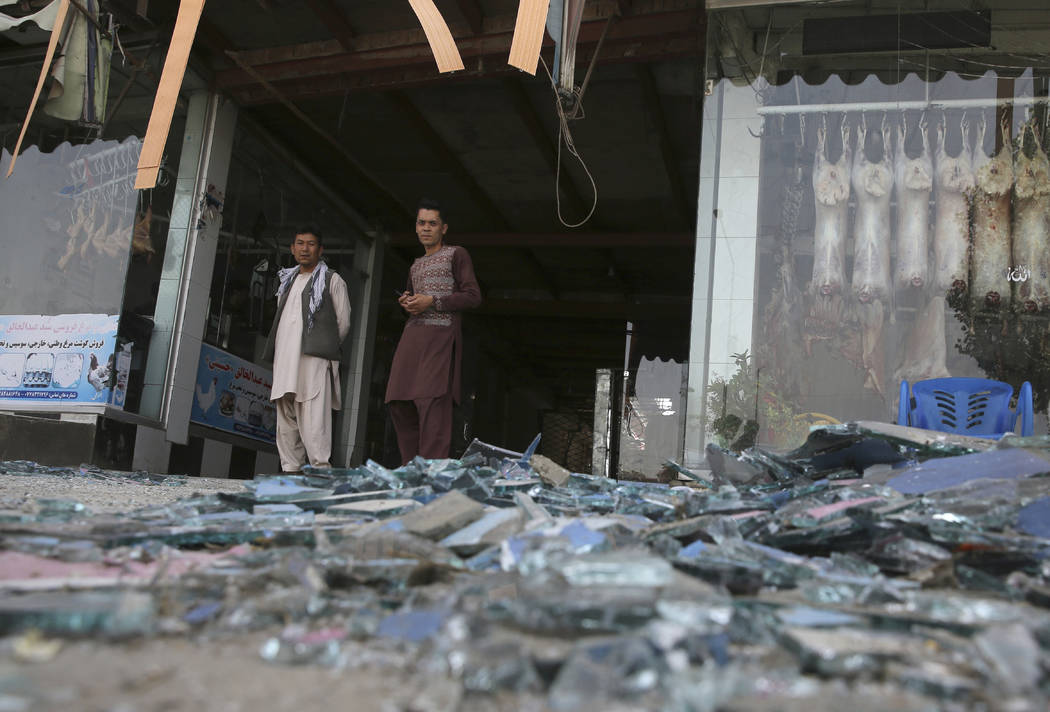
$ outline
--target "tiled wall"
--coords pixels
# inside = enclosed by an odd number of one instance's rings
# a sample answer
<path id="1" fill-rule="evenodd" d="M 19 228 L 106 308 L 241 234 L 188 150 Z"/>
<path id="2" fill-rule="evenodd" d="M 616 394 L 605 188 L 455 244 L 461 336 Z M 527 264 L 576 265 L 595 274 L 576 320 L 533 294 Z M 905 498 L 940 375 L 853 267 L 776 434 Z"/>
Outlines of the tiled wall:
<path id="1" fill-rule="evenodd" d="M 751 350 L 756 277 L 758 204 L 761 118 L 756 114 L 757 98 L 752 88 L 734 86 L 729 82 L 721 82 L 704 101 L 695 266 L 688 383 L 685 460 L 687 466 L 704 466 L 703 448 L 708 439 L 704 431 L 705 388 L 718 377 L 728 378 L 735 370 L 733 354 Z"/>

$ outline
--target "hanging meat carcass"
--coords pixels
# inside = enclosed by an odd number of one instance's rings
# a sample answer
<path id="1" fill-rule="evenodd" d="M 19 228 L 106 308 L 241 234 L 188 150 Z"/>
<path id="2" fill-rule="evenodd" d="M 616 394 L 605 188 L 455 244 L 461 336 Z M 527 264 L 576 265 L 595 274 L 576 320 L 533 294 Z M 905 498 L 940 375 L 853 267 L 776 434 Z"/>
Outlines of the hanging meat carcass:
<path id="1" fill-rule="evenodd" d="M 847 209 L 850 192 L 850 166 L 851 160 L 850 131 L 844 121 L 841 129 L 842 149 L 839 159 L 832 163 L 828 158 L 825 126 L 818 127 L 813 176 L 813 184 L 815 201 L 813 274 L 807 291 L 811 301 L 807 323 L 810 336 L 830 337 L 841 327 L 844 306 L 843 293 L 846 282 L 845 271 L 845 253 L 847 233 Z"/>
<path id="2" fill-rule="evenodd" d="M 895 289 L 902 291 L 923 288 L 928 283 L 929 265 L 929 200 L 933 185 L 933 165 L 930 150 L 927 124 L 924 117 L 918 127 L 922 141 L 922 152 L 917 158 L 909 158 L 905 151 L 908 135 L 905 121 L 898 127 L 894 166 L 897 203 L 896 266 L 894 274 Z"/>
<path id="3" fill-rule="evenodd" d="M 1024 310 L 1031 312 L 1050 310 L 1050 241 L 1050 164 L 1041 144 L 1040 137 L 1034 124 L 1026 124 L 1022 130 L 1014 166 L 1013 262 L 1011 273 L 1017 284 L 1017 297 Z M 1030 132 L 1033 140 L 1032 157 L 1028 156 L 1025 139 Z"/>
<path id="4" fill-rule="evenodd" d="M 969 226 L 969 196 L 974 186 L 971 155 L 965 144 L 968 131 L 963 127 L 963 148 L 956 157 L 949 156 L 946 149 L 944 120 L 938 127 L 938 143 L 935 154 L 935 180 L 936 196 L 934 230 L 934 287 L 941 292 L 960 292 L 966 288 L 968 280 Z"/>
<path id="5" fill-rule="evenodd" d="M 1011 298 L 1009 276 L 1011 258 L 1011 235 L 1010 212 L 1011 190 L 1013 183 L 1013 165 L 1008 128 L 1004 122 L 1002 129 L 1002 146 L 991 157 L 984 150 L 986 123 L 983 119 L 978 128 L 977 140 L 973 152 L 973 166 L 975 181 L 973 196 L 973 261 L 971 295 L 976 307 L 998 308 L 1008 306 Z"/>
<path id="6" fill-rule="evenodd" d="M 890 267 L 890 199 L 893 186 L 893 172 L 890 145 L 890 128 L 884 124 L 882 130 L 882 156 L 878 162 L 869 161 L 866 146 L 867 126 L 862 122 L 854 155 L 852 173 L 852 184 L 856 199 L 856 211 L 854 225 L 854 257 L 851 289 L 861 329 L 862 362 L 865 372 L 865 386 L 882 395 L 885 375 L 884 325 L 891 296 Z"/>

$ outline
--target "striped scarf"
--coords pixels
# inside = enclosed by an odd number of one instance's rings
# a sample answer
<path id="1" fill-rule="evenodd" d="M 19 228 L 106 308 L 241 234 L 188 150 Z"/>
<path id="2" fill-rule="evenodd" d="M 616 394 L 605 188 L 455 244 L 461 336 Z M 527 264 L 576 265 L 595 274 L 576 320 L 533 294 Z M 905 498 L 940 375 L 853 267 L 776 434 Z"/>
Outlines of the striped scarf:
<path id="1" fill-rule="evenodd" d="M 310 293 L 307 330 L 312 329 L 315 314 L 321 303 L 325 286 L 328 267 L 324 261 L 320 261 L 314 271 L 305 289 Z M 279 301 L 287 291 L 300 270 L 298 265 L 278 270 L 279 285 L 276 294 Z"/>

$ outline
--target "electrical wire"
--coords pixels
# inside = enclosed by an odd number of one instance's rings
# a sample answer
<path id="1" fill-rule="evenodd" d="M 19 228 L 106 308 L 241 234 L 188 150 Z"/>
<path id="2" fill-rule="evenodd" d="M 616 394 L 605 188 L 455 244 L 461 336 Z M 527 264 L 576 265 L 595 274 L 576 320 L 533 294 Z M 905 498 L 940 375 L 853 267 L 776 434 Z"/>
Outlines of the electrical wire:
<path id="1" fill-rule="evenodd" d="M 553 77 L 541 54 L 540 60 L 550 81 L 554 97 L 554 102 L 559 121 L 555 184 L 556 211 L 559 222 L 567 228 L 575 228 L 583 226 L 593 215 L 597 207 L 598 193 L 596 183 L 584 160 L 580 155 L 576 147 L 569 126 L 569 121 L 566 115 Z M 579 222 L 573 224 L 567 223 L 562 214 L 560 191 L 560 176 L 562 160 L 562 147 L 563 141 L 568 149 L 570 154 L 575 157 L 583 169 L 591 185 L 593 198 L 592 205 L 586 216 Z M 573 93 L 575 100 L 573 118 L 583 118 L 582 97 L 575 89 Z"/>

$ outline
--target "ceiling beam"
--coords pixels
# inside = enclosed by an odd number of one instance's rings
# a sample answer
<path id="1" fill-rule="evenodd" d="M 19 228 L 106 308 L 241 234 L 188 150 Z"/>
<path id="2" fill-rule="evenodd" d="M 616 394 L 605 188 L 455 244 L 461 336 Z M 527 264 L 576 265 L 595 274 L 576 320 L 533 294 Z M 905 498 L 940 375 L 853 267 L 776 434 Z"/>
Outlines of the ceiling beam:
<path id="1" fill-rule="evenodd" d="M 416 62 L 402 66 L 275 82 L 288 97 L 306 99 L 345 94 L 350 91 L 381 90 L 395 88 L 403 89 L 441 84 L 476 82 L 478 78 L 493 79 L 519 75 L 520 71 L 505 64 L 505 57 L 495 55 L 473 59 L 464 70 L 449 74 L 438 74 L 431 61 L 429 65 Z M 607 42 L 601 48 L 602 65 L 631 64 L 702 56 L 702 48 L 695 37 L 656 37 L 615 44 Z M 272 97 L 257 86 L 245 85 L 229 90 L 240 104 L 245 106 L 272 103 Z M 583 64 L 590 61 L 596 47 L 581 47 L 577 54 L 577 62 Z M 552 48 L 544 48 L 543 55 L 549 65 L 552 60 Z"/>
<path id="2" fill-rule="evenodd" d="M 269 81 L 300 80 L 356 72 L 368 72 L 393 68 L 406 68 L 417 65 L 433 65 L 432 51 L 424 40 L 378 49 L 359 50 L 322 56 L 304 57 L 304 51 L 317 48 L 317 42 L 306 48 L 296 45 L 245 54 L 242 61 L 255 67 L 259 75 Z M 695 39 L 702 25 L 701 13 L 694 8 L 689 10 L 625 17 L 611 28 L 605 41 L 605 45 L 628 44 L 645 39 L 683 37 Z M 464 61 L 492 56 L 506 57 L 513 31 L 457 39 L 457 45 Z M 252 85 L 257 81 L 241 67 L 218 72 L 215 79 L 217 88 L 228 89 Z M 577 48 L 596 45 L 607 23 L 602 19 L 581 23 Z M 544 46 L 554 46 L 549 37 L 544 40 Z M 358 38 L 358 45 L 364 44 L 364 36 Z"/>
<path id="3" fill-rule="evenodd" d="M 349 52 L 353 51 L 353 43 L 354 33 L 344 13 L 333 0 L 306 0 L 306 4 L 328 29 L 343 51 Z"/>
<path id="4" fill-rule="evenodd" d="M 686 226 L 693 228 L 696 215 L 695 206 L 692 210 L 688 207 L 693 203 L 688 198 L 667 123 L 666 116 L 651 68 L 646 64 L 640 64 L 635 67 L 642 93 L 643 107 L 649 114 L 655 126 L 664 169 L 670 185 L 672 198 L 677 212 Z"/>
<path id="5" fill-rule="evenodd" d="M 336 40 L 324 40 L 290 45 L 276 46 L 245 51 L 245 60 L 253 65 L 339 54 L 341 50 Z M 427 43 L 425 32 L 416 24 L 410 29 L 388 30 L 357 35 L 353 40 L 357 51 L 374 51 Z M 695 0 L 636 0 L 639 9 L 632 14 L 656 14 L 682 10 L 690 10 L 699 13 Z M 599 20 L 606 20 L 613 15 L 622 14 L 615 0 L 590 0 L 584 7 L 583 23 Z M 517 17 L 516 13 L 483 17 L 482 35 L 511 35 L 516 25 Z M 470 28 L 464 23 L 451 23 L 450 29 L 455 38 L 470 37 Z M 509 50 L 509 42 L 503 51 Z"/>
<path id="6" fill-rule="evenodd" d="M 470 233 L 457 232 L 448 239 L 451 243 L 468 247 L 516 247 L 539 248 L 547 247 L 564 248 L 599 249 L 625 247 L 645 249 L 668 248 L 690 248 L 694 247 L 695 235 L 686 232 L 650 233 L 600 232 L 530 233 L 497 232 Z M 418 247 L 418 239 L 413 232 L 394 232 L 389 235 L 389 243 L 395 247 Z"/>

